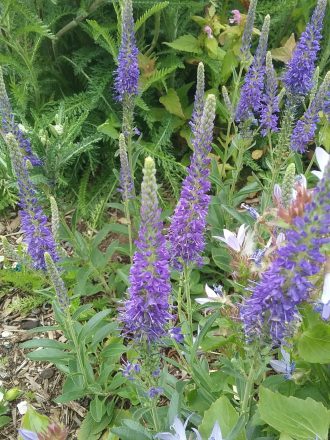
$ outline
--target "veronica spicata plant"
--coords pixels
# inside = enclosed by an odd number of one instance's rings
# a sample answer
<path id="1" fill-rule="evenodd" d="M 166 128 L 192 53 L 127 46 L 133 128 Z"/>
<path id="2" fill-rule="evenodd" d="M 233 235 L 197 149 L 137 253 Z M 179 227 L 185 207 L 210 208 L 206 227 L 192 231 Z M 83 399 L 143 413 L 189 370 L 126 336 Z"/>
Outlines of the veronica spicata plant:
<path id="1" fill-rule="evenodd" d="M 194 264 L 201 265 L 203 261 L 201 256 L 205 246 L 205 240 L 204 236 L 206 224 L 206 219 L 210 197 L 208 193 L 210 189 L 209 172 L 209 168 L 210 160 L 208 156 L 211 150 L 211 146 L 216 103 L 214 95 L 208 95 L 201 117 L 201 100 L 202 96 L 199 83 L 198 83 L 192 123 L 193 134 L 192 143 L 194 150 L 188 170 L 188 174 L 182 185 L 181 195 L 172 217 L 168 235 L 172 262 L 175 268 L 181 269 L 183 265 L 189 265 Z M 201 118 L 199 122 L 197 118 Z"/>
<path id="2" fill-rule="evenodd" d="M 30 140 L 26 136 L 23 126 L 15 122 L 15 119 L 9 99 L 6 90 L 3 77 L 2 69 L 0 65 L 0 126 L 2 131 L 4 135 L 11 133 L 14 135 L 18 142 L 19 147 L 24 151 L 23 156 L 24 160 L 28 160 L 34 166 L 41 165 L 41 161 L 36 157 L 32 151 Z"/>
<path id="3" fill-rule="evenodd" d="M 123 113 L 122 131 L 125 137 L 127 146 L 128 158 L 131 180 L 133 183 L 134 179 L 132 152 L 132 139 L 134 127 L 134 112 L 135 98 L 138 93 L 139 70 L 138 61 L 138 50 L 135 37 L 133 11 L 132 0 L 127 0 L 123 2 L 122 17 L 121 40 L 118 57 L 118 66 L 115 73 L 115 88 L 117 100 L 122 103 Z"/>
<path id="4" fill-rule="evenodd" d="M 242 307 L 241 314 L 247 336 L 251 339 L 263 335 L 268 335 L 277 344 L 292 333 L 292 325 L 298 316 L 297 306 L 303 302 L 310 299 L 315 289 L 314 283 L 311 277 L 319 274 L 326 259 L 324 245 L 330 243 L 330 165 L 328 164 L 322 179 L 314 191 L 312 202 L 306 205 L 303 215 L 294 218 L 292 222 L 292 228 L 286 232 L 286 242 L 278 249 L 278 254 L 272 263 L 269 269 L 265 271 L 256 285 L 250 287 L 252 292 L 251 297 L 246 300 Z"/>
<path id="5" fill-rule="evenodd" d="M 44 256 L 45 252 L 49 253 L 55 262 L 59 259 L 56 249 L 56 244 L 51 231 L 47 224 L 47 219 L 40 204 L 35 187 L 30 178 L 26 161 L 24 157 L 23 152 L 14 134 L 8 133 L 5 138 L 10 154 L 14 171 L 17 177 L 20 201 L 19 200 L 21 222 L 24 236 L 24 241 L 27 246 L 27 253 L 31 256 L 33 267 L 37 269 L 45 270 L 46 266 Z"/>
<path id="6" fill-rule="evenodd" d="M 141 188 L 141 220 L 138 238 L 136 245 L 137 249 L 134 255 L 129 278 L 130 285 L 128 293 L 129 297 L 125 302 L 124 309 L 121 316 L 126 333 L 133 337 L 137 344 L 152 343 L 158 340 L 165 335 L 167 325 L 171 317 L 169 310 L 169 297 L 171 290 L 169 266 L 169 255 L 165 243 L 165 238 L 162 233 L 163 225 L 161 219 L 161 212 L 158 202 L 155 164 L 151 157 L 146 157 L 143 172 L 143 180 Z"/>
<path id="7" fill-rule="evenodd" d="M 312 89 L 313 83 L 313 78 L 317 56 L 320 49 L 320 41 L 322 37 L 322 30 L 327 0 L 319 0 L 310 21 L 301 36 L 296 46 L 291 59 L 288 64 L 283 80 L 287 90 L 292 95 L 305 95 Z"/>

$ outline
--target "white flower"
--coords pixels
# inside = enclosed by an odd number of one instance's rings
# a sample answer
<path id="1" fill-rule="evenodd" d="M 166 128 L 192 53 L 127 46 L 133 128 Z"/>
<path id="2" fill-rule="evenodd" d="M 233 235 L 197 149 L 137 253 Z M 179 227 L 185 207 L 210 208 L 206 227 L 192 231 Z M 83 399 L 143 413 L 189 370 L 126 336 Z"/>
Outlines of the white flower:
<path id="1" fill-rule="evenodd" d="M 230 303 L 230 302 L 227 297 L 223 294 L 222 293 L 222 286 L 219 286 L 216 288 L 217 292 L 211 288 L 206 284 L 205 286 L 205 290 L 207 297 L 208 298 L 196 298 L 195 301 L 199 304 L 203 305 L 209 303 L 215 302 L 219 302 L 223 304 Z"/>
<path id="2" fill-rule="evenodd" d="M 321 302 L 323 305 L 322 318 L 325 319 L 329 319 L 330 315 L 330 272 L 325 275 L 325 276 L 322 295 L 321 298 Z"/>
<path id="3" fill-rule="evenodd" d="M 28 131 L 24 125 L 22 124 L 18 124 L 18 126 L 19 130 L 23 133 L 27 133 Z"/>
<path id="4" fill-rule="evenodd" d="M 320 179 L 324 178 L 323 177 L 324 171 L 327 164 L 329 160 L 330 156 L 325 150 L 320 147 L 316 147 L 315 153 L 317 162 L 320 169 L 320 171 L 312 171 L 313 174 Z"/>
<path id="5" fill-rule="evenodd" d="M 242 224 L 238 230 L 237 235 L 234 233 L 226 229 L 223 229 L 224 237 L 216 236 L 213 237 L 225 243 L 234 251 L 243 255 L 252 255 L 254 248 L 253 237 L 253 233 L 248 233 L 247 231 L 249 227 L 244 224 Z"/>
<path id="6" fill-rule="evenodd" d="M 237 252 L 240 252 L 243 244 L 248 226 L 247 226 L 243 225 L 241 225 L 238 231 L 237 235 L 234 233 L 226 229 L 223 230 L 224 236 L 224 237 L 216 236 L 212 237 L 218 239 L 224 242 L 233 250 Z"/>
<path id="7" fill-rule="evenodd" d="M 0 392 L 0 403 L 1 403 L 4 397 L 4 393 Z"/>
<path id="8" fill-rule="evenodd" d="M 160 440 L 187 440 L 186 432 L 186 428 L 190 417 L 189 416 L 184 425 L 180 419 L 176 417 L 171 428 L 172 431 L 174 431 L 174 435 L 170 432 L 164 432 L 156 434 L 154 438 Z M 211 434 L 208 440 L 223 440 L 220 427 L 217 421 L 214 426 Z M 203 440 L 200 434 L 194 427 L 193 429 L 196 435 L 196 440 Z"/>
<path id="9" fill-rule="evenodd" d="M 282 232 L 280 232 L 277 237 L 276 240 L 276 245 L 278 246 L 282 244 L 284 241 L 285 243 L 286 238 L 284 233 Z"/>
<path id="10" fill-rule="evenodd" d="M 27 401 L 22 401 L 18 403 L 17 406 L 19 413 L 22 415 L 26 414 L 27 410 L 28 410 L 28 406 Z"/>

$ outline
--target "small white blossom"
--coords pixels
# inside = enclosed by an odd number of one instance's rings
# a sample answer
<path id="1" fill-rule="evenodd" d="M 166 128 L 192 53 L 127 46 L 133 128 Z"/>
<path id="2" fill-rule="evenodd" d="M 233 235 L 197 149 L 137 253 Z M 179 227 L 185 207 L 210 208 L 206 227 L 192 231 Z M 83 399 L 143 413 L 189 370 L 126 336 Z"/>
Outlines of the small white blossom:
<path id="1" fill-rule="evenodd" d="M 222 286 L 219 286 L 216 290 L 218 291 L 217 292 L 211 288 L 206 284 L 205 286 L 205 290 L 207 297 L 208 298 L 196 298 L 195 301 L 199 304 L 203 305 L 208 303 L 217 302 L 224 304 L 229 303 L 231 303 L 230 302 L 227 297 L 223 294 L 222 293 Z"/>
<path id="2" fill-rule="evenodd" d="M 216 236 L 213 237 L 227 244 L 227 246 L 236 252 L 247 256 L 252 255 L 254 250 L 253 233 L 246 232 L 249 227 L 244 224 L 240 226 L 236 236 L 236 234 L 226 229 L 223 229 L 224 237 Z"/>
<path id="3" fill-rule="evenodd" d="M 325 275 L 325 277 L 323 286 L 323 290 L 321 298 L 321 302 L 323 305 L 322 318 L 325 319 L 329 319 L 330 315 L 330 272 Z"/>
<path id="4" fill-rule="evenodd" d="M 23 133 L 27 133 L 28 131 L 24 125 L 22 124 L 18 124 L 18 126 L 19 130 Z"/>
<path id="5" fill-rule="evenodd" d="M 22 401 L 17 404 L 17 406 L 18 412 L 22 415 L 26 414 L 27 410 L 28 410 L 28 406 L 27 401 Z"/>
<path id="6" fill-rule="evenodd" d="M 320 169 L 320 171 L 312 171 L 312 175 L 313 174 L 320 179 L 324 178 L 323 177 L 324 171 L 326 167 L 330 157 L 329 153 L 326 152 L 323 148 L 319 147 L 317 147 L 315 151 L 316 159 L 317 162 Z"/>
<path id="7" fill-rule="evenodd" d="M 4 397 L 4 393 L 0 392 L 0 403 L 1 403 Z"/>
<path id="8" fill-rule="evenodd" d="M 186 429 L 189 419 L 189 417 L 186 421 L 184 425 L 180 419 L 176 417 L 171 428 L 174 433 L 169 432 L 165 432 L 159 433 L 155 435 L 155 439 L 162 440 L 187 440 Z M 208 440 L 223 440 L 220 427 L 217 421 L 214 426 L 211 434 Z M 196 435 L 196 440 L 203 440 L 200 434 L 194 427 L 193 429 Z"/>

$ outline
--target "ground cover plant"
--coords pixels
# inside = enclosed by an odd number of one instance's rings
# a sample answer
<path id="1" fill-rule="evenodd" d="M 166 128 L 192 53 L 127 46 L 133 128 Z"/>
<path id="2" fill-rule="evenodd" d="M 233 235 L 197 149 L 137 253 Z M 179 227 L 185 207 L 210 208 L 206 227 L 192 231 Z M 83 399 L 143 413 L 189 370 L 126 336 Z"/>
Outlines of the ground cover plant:
<path id="1" fill-rule="evenodd" d="M 328 1 L 307 2 L 307 15 L 300 14 L 306 2 L 294 2 L 281 11 L 267 2 L 193 2 L 125 0 L 118 2 L 84 2 L 72 22 L 73 7 L 54 1 L 39 5 L 35 16 L 22 0 L 5 1 L 1 7 L 0 103 L 2 226 L 0 285 L 1 310 L 0 423 L 4 438 L 30 440 L 100 439 L 321 440 L 329 439 L 330 401 L 330 95 Z M 35 367 L 47 382 L 46 390 L 34 378 L 23 386 L 15 375 Z M 292 16 L 299 35 L 277 35 L 272 23 L 285 23 Z M 78 88 L 70 95 L 69 85 L 74 75 L 85 82 L 85 92 Z M 63 407 L 80 415 L 69 418 Z M 66 53 L 70 44 L 74 46 L 74 55 Z M 109 25 L 103 21 L 111 9 Z M 17 331 L 15 319 L 24 322 Z M 65 71 L 64 61 L 74 67 Z"/>

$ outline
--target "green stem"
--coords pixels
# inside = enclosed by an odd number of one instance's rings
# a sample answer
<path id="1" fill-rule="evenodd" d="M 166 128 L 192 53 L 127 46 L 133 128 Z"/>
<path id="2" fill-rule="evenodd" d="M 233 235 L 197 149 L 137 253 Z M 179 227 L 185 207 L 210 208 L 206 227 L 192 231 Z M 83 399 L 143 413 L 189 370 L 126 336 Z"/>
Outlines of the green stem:
<path id="1" fill-rule="evenodd" d="M 86 371 L 84 367 L 84 363 L 82 358 L 78 341 L 75 330 L 73 326 L 73 322 L 71 316 L 68 311 L 66 319 L 67 325 L 67 327 L 69 334 L 74 345 L 77 358 L 78 365 L 83 378 L 84 386 L 87 390 L 89 383 L 88 379 L 86 375 Z"/>
<path id="2" fill-rule="evenodd" d="M 185 264 L 184 263 L 183 270 L 183 281 L 184 295 L 186 302 L 186 308 L 188 323 L 189 330 L 190 332 L 190 337 L 192 341 L 193 333 L 193 328 L 192 311 L 192 307 L 190 289 L 190 275 L 191 271 L 189 267 Z"/>
<path id="3" fill-rule="evenodd" d="M 263 204 L 262 212 L 263 211 L 268 208 L 273 193 L 273 189 L 278 179 L 280 168 L 276 165 L 275 167 L 271 169 L 272 178 L 271 179 L 270 185 L 267 191 L 266 192 L 265 201 Z M 273 164 L 275 163 L 274 158 L 274 152 L 272 142 L 271 135 L 272 134 L 268 133 L 268 139 L 271 162 Z"/>
<path id="4" fill-rule="evenodd" d="M 160 20 L 161 16 L 160 12 L 159 12 L 155 14 L 155 22 L 154 35 L 153 39 L 149 48 L 146 52 L 145 55 L 148 56 L 152 53 L 153 49 L 156 47 L 158 40 L 160 32 Z"/>
<path id="5" fill-rule="evenodd" d="M 127 200 L 126 199 L 124 203 L 125 211 L 125 215 L 127 222 L 128 229 L 129 247 L 130 257 L 132 263 L 133 251 L 132 230 L 132 226 L 130 213 L 129 208 L 129 201 Z"/>
<path id="6" fill-rule="evenodd" d="M 250 401 L 254 384 L 255 368 L 256 358 L 257 354 L 257 350 L 255 350 L 254 353 L 251 364 L 245 387 L 243 398 L 241 405 L 241 413 L 243 416 L 247 415 L 249 411 Z"/>
<path id="7" fill-rule="evenodd" d="M 157 411 L 157 407 L 155 399 L 151 399 L 151 412 L 155 428 L 155 431 L 158 432 L 160 431 L 160 424 L 158 415 Z"/>
<path id="8" fill-rule="evenodd" d="M 230 120 L 228 121 L 226 137 L 224 148 L 224 160 L 223 160 L 221 177 L 221 179 L 225 172 L 225 165 L 227 164 L 228 158 L 228 149 L 230 142 L 230 135 L 231 129 L 234 123 L 234 115 L 231 115 Z M 233 93 L 232 103 L 233 111 L 235 111 L 237 101 L 238 89 L 242 75 L 244 69 L 244 65 L 242 64 L 241 63 L 240 68 L 235 85 Z"/>

